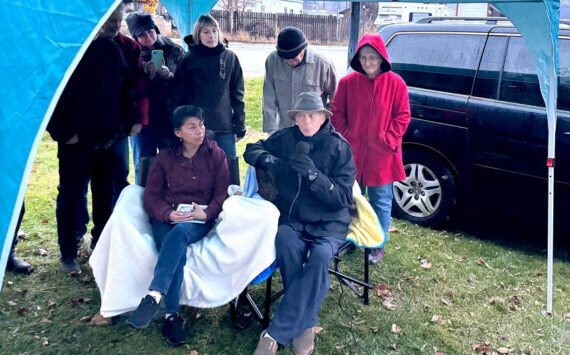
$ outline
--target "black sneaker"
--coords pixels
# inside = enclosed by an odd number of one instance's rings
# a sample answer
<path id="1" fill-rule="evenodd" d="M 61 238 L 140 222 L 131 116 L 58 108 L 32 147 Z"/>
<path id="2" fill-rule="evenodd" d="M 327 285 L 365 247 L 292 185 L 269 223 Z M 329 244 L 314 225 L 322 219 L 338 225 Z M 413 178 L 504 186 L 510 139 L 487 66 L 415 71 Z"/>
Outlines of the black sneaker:
<path id="1" fill-rule="evenodd" d="M 74 256 L 63 256 L 61 259 L 61 268 L 62 272 L 66 275 L 77 275 L 81 273 L 81 268 L 80 270 L 79 264 L 76 257 Z"/>
<path id="2" fill-rule="evenodd" d="M 178 314 L 174 314 L 169 316 L 164 320 L 163 329 L 163 334 L 170 345 L 177 346 L 185 344 L 186 342 L 187 335 L 183 327 L 183 320 Z"/>
<path id="3" fill-rule="evenodd" d="M 148 327 L 153 318 L 158 312 L 160 307 L 153 296 L 147 294 L 141 301 L 141 302 L 135 311 L 132 312 L 129 317 L 126 321 L 127 324 L 136 329 L 142 329 Z"/>

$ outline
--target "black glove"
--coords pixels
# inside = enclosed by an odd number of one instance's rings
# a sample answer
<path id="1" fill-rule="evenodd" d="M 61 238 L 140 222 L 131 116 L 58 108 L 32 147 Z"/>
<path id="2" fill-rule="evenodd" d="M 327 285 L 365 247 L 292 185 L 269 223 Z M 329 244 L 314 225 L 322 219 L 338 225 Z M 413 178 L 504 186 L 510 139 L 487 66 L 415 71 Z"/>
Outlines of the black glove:
<path id="1" fill-rule="evenodd" d="M 258 159 L 255 165 L 260 168 L 269 172 L 274 173 L 276 169 L 277 163 L 278 158 L 272 155 L 272 154 L 267 153 L 262 155 L 258 158 Z"/>
<path id="2" fill-rule="evenodd" d="M 296 153 L 291 156 L 289 160 L 290 167 L 299 174 L 303 178 L 305 178 L 312 182 L 316 178 L 318 174 L 318 170 L 315 165 L 312 159 L 308 155 L 300 153 Z"/>

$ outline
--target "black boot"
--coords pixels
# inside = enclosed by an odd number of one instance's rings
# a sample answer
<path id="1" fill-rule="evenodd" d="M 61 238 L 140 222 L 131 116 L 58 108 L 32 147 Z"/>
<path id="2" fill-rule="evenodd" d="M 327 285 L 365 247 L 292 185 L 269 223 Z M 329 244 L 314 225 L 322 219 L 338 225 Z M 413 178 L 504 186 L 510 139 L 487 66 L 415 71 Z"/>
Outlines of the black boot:
<path id="1" fill-rule="evenodd" d="M 14 240 L 11 247 L 7 263 L 7 270 L 16 273 L 25 274 L 29 274 L 33 272 L 33 266 L 24 260 L 16 256 L 15 248 L 18 241 L 17 236 L 15 236 Z"/>

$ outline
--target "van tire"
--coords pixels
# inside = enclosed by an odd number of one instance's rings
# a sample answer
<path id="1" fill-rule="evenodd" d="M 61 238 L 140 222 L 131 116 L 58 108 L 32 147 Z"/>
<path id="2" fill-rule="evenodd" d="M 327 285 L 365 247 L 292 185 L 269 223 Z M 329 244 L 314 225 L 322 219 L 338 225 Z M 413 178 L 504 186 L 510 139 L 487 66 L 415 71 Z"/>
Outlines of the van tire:
<path id="1" fill-rule="evenodd" d="M 456 179 L 447 165 L 440 159 L 431 154 L 415 150 L 403 152 L 404 168 L 407 180 L 393 183 L 393 215 L 417 224 L 437 227 L 443 225 L 451 220 L 457 206 L 457 192 Z"/>

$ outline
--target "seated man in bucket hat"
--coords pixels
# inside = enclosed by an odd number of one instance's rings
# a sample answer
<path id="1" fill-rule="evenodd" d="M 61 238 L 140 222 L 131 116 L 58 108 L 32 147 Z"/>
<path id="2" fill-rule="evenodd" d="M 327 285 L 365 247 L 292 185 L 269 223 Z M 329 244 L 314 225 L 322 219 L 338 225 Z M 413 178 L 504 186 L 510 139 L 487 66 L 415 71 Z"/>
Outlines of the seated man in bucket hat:
<path id="1" fill-rule="evenodd" d="M 282 300 L 268 329 L 263 332 L 254 355 L 275 354 L 278 344 L 285 345 L 291 343 L 294 354 L 308 354 L 314 349 L 314 335 L 313 328 L 317 323 L 318 311 L 329 290 L 328 266 L 338 248 L 345 240 L 351 218 L 348 208 L 353 204 L 352 187 L 355 181 L 356 171 L 349 144 L 332 126 L 329 119 L 331 112 L 325 109 L 320 96 L 313 92 L 303 92 L 298 96 L 294 109 L 287 112 L 288 117 L 295 121 L 295 126 L 279 130 L 267 139 L 248 145 L 244 154 L 246 162 L 273 175 L 277 192 L 274 202 L 281 213 L 275 242 L 278 264 L 280 268 L 285 292 Z"/>

